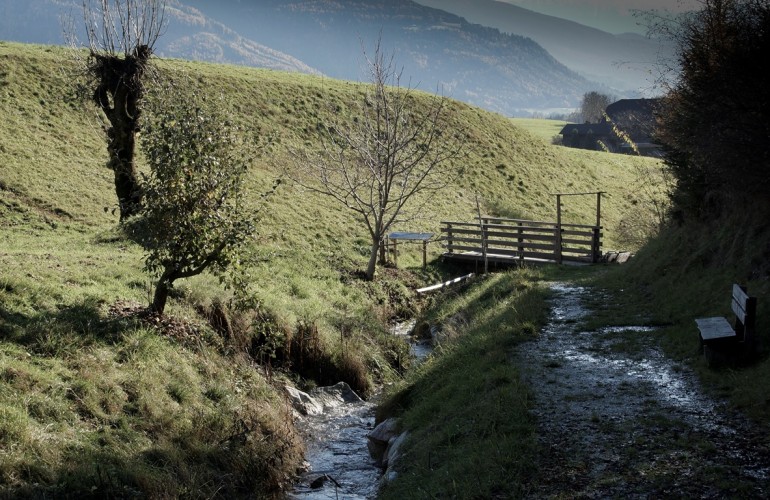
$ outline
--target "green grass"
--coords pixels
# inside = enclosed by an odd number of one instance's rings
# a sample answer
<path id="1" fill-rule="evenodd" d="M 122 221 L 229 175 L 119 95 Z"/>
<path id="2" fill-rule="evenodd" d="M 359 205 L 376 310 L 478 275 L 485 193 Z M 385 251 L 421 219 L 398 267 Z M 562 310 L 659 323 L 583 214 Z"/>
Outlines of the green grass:
<path id="1" fill-rule="evenodd" d="M 421 365 L 394 391 L 383 407 L 384 412 L 401 416 L 403 428 L 411 432 L 404 455 L 397 464 L 398 479 L 384 487 L 382 498 L 400 498 L 416 496 L 423 498 L 514 498 L 522 495 L 522 485 L 534 475 L 535 444 L 534 423 L 529 414 L 529 392 L 512 360 L 514 347 L 520 342 L 533 339 L 548 316 L 545 301 L 546 287 L 536 284 L 541 275 L 533 271 L 513 271 L 479 278 L 459 294 L 453 293 L 441 299 L 423 320 L 441 330 L 442 341 L 436 352 Z"/>
<path id="2" fill-rule="evenodd" d="M 567 122 L 560 120 L 525 118 L 512 118 L 511 120 L 513 124 L 529 131 L 546 142 L 551 143 L 554 137 L 557 137 Z"/>
<path id="3" fill-rule="evenodd" d="M 22 496 L 55 496 L 63 491 L 76 495 L 221 496 L 276 489 L 294 473 L 302 452 L 280 393 L 267 376 L 309 385 L 337 380 L 303 378 L 287 369 L 305 338 L 315 343 L 319 353 L 308 370 L 351 381 L 364 393 L 378 383 L 396 380 L 401 348 L 385 332 L 388 319 L 419 313 L 423 306 L 412 290 L 460 272 L 440 264 L 441 245 L 429 245 L 429 267 L 422 271 L 420 251 L 401 252 L 398 269 L 380 269 L 376 283 L 364 283 L 355 275 L 366 263 L 367 231 L 342 207 L 287 182 L 269 202 L 245 261 L 252 307 L 244 312 L 229 307 L 232 296 L 208 275 L 180 282 L 167 307 L 173 322 L 164 329 L 118 313 L 148 304 L 152 278 L 143 271 L 143 251 L 117 228 L 116 201 L 100 119 L 95 109 L 71 98 L 75 69 L 67 49 L 0 42 L 0 242 L 0 443 L 0 492 Z M 658 167 L 654 161 L 560 148 L 500 116 L 453 101 L 450 120 L 467 139 L 462 175 L 453 186 L 433 195 L 420 217 L 392 230 L 439 232 L 440 220 L 473 220 L 477 197 L 488 215 L 554 219 L 554 192 L 607 191 L 603 206 L 606 248 L 628 247 L 617 229 L 643 202 L 635 192 L 635 161 Z M 248 185 L 253 201 L 292 165 L 287 149 L 315 144 L 317 126 L 332 121 L 333 109 L 347 117 L 364 90 L 360 84 L 249 68 L 176 61 L 158 61 L 159 78 L 172 78 L 209 99 L 219 99 L 242 131 L 252 162 Z M 475 319 L 479 340 L 466 340 L 477 353 L 501 342 L 503 347 L 534 328 L 539 291 L 528 285 L 507 298 L 506 285 L 518 279 L 508 275 L 483 283 L 462 301 L 488 303 L 495 312 Z M 489 373 L 474 383 L 490 389 L 489 412 L 508 397 L 501 388 L 517 385 L 514 368 L 502 364 L 502 354 L 489 354 Z M 564 208 L 565 222 L 593 222 L 593 198 L 570 198 Z M 517 428 L 528 429 L 526 421 L 510 424 L 490 419 L 485 432 L 516 440 Z M 448 345 L 446 360 L 432 363 L 436 381 L 445 373 L 439 366 L 473 362 Z M 229 317 L 232 330 L 216 330 L 208 321 L 220 307 Z"/>

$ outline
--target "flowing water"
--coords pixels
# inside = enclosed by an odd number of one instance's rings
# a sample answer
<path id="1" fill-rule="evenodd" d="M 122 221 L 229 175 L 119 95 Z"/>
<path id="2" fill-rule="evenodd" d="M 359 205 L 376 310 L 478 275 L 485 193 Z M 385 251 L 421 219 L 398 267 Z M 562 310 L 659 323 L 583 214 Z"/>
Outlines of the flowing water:
<path id="1" fill-rule="evenodd" d="M 367 447 L 367 435 L 374 427 L 374 404 L 362 401 L 342 404 L 336 407 L 327 407 L 321 415 L 303 417 L 299 424 L 299 428 L 306 438 L 306 459 L 309 465 L 307 472 L 303 474 L 290 497 L 294 499 L 370 499 L 376 496 L 377 485 L 381 472 L 369 455 Z"/>
<path id="2" fill-rule="evenodd" d="M 304 416 L 298 420 L 298 428 L 305 438 L 307 469 L 288 498 L 313 500 L 336 499 L 374 499 L 376 495 L 382 470 L 369 455 L 367 444 L 367 434 L 373 430 L 375 422 L 375 403 L 354 398 L 327 398 L 311 392 L 323 406 L 323 413 Z M 413 341 L 410 335 L 415 323 L 411 321 L 394 325 L 391 333 L 402 337 L 410 343 L 412 354 L 419 359 L 430 353 L 430 346 L 423 342 Z"/>

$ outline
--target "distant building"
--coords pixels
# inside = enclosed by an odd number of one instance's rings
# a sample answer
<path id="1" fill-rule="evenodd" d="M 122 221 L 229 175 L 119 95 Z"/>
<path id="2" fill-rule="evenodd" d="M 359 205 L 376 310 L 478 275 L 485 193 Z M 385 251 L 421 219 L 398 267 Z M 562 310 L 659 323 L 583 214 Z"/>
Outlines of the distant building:
<path id="1" fill-rule="evenodd" d="M 605 111 L 610 121 L 605 116 L 599 123 L 569 124 L 561 129 L 562 144 L 568 147 L 595 150 L 604 150 L 620 153 L 633 153 L 633 147 L 626 139 L 613 130 L 613 125 L 627 136 L 636 147 L 641 155 L 648 156 L 660 156 L 660 147 L 652 140 L 655 123 L 655 110 L 660 101 L 659 99 L 622 99 L 608 106 Z"/>

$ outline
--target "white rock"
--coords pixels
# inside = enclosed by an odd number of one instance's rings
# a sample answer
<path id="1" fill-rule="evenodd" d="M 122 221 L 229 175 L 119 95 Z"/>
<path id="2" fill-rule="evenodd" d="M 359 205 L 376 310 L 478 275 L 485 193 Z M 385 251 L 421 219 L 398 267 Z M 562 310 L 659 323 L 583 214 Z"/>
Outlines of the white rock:
<path id="1" fill-rule="evenodd" d="M 286 384 L 285 389 L 294 409 L 302 415 L 318 415 L 323 413 L 323 406 L 320 404 L 312 397 L 308 394 Z"/>
<path id="2" fill-rule="evenodd" d="M 311 391 L 311 396 L 314 400 L 325 408 L 335 408 L 347 403 L 358 403 L 363 401 L 350 387 L 346 382 L 340 382 L 332 386 L 316 388 Z"/>
<path id="3" fill-rule="evenodd" d="M 390 418 L 382 422 L 373 429 L 367 436 L 367 446 L 371 457 L 377 462 L 378 466 L 383 466 L 384 460 L 389 443 L 398 436 L 397 431 L 398 423 L 398 419 L 394 418 Z"/>
<path id="4" fill-rule="evenodd" d="M 401 455 L 401 447 L 408 437 L 408 432 L 404 432 L 389 441 L 385 454 L 385 459 L 383 460 L 384 466 L 389 468 L 393 467 L 400 457 Z"/>

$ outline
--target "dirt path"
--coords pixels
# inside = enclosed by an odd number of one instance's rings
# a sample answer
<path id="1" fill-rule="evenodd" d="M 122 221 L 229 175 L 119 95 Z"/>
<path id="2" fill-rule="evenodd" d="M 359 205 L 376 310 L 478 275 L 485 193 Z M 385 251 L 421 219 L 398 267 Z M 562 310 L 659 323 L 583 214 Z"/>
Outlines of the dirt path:
<path id="1" fill-rule="evenodd" d="M 647 328 L 610 328 L 589 332 L 580 330 L 581 319 L 590 313 L 581 304 L 589 291 L 579 287 L 555 284 L 549 325 L 538 340 L 521 346 L 518 361 L 535 395 L 534 414 L 538 422 L 539 443 L 542 447 L 539 477 L 529 496 L 533 498 L 766 498 L 770 495 L 770 450 L 758 444 L 755 430 L 741 416 L 730 413 L 724 405 L 709 398 L 700 390 L 695 378 L 687 369 L 668 360 L 648 342 L 637 343 L 632 355 L 626 352 L 629 334 L 642 339 Z"/>

